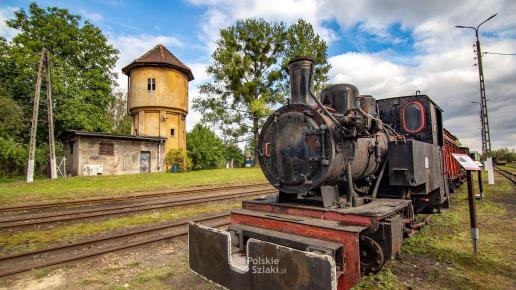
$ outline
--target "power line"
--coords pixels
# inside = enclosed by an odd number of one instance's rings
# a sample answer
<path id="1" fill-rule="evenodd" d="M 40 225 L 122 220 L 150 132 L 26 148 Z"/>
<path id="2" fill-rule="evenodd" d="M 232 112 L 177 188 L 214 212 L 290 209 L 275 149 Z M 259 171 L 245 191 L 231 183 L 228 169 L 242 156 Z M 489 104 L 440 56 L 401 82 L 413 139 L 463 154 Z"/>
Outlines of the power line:
<path id="1" fill-rule="evenodd" d="M 483 52 L 483 54 L 487 54 L 502 55 L 516 55 L 516 53 L 504 53 L 488 52 Z"/>

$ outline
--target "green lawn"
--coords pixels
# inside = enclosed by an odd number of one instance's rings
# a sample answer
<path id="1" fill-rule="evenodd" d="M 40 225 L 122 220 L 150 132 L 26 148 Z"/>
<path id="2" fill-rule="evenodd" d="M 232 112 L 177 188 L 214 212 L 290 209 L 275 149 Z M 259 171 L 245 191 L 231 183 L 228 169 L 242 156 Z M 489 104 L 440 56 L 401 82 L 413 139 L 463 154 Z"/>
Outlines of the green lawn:
<path id="1" fill-rule="evenodd" d="M 516 163 L 512 163 L 504 165 L 496 166 L 502 169 L 506 170 L 513 173 L 516 173 Z"/>
<path id="2" fill-rule="evenodd" d="M 87 176 L 73 177 L 66 179 L 61 178 L 56 180 L 38 179 L 29 185 L 21 180 L 5 181 L 0 183 L 0 205 L 4 206 L 37 202 L 44 202 L 116 195 L 135 192 L 144 192 L 202 185 L 219 185 L 233 183 L 242 183 L 265 182 L 265 178 L 259 168 L 241 168 L 237 169 L 223 169 L 195 171 L 184 173 L 158 173 L 112 176 Z"/>

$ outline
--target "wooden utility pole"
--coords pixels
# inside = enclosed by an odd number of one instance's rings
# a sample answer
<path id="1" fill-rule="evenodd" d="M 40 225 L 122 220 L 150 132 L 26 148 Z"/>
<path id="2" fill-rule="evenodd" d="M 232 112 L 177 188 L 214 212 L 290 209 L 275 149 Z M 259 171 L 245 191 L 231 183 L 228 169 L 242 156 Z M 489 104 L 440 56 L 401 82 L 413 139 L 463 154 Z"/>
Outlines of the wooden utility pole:
<path id="1" fill-rule="evenodd" d="M 49 145 L 50 173 L 51 179 L 57 178 L 55 151 L 54 129 L 53 116 L 53 106 L 51 94 L 51 81 L 50 60 L 47 49 L 43 48 L 42 50 L 38 68 L 33 107 L 33 112 L 31 124 L 29 151 L 29 156 L 27 170 L 27 183 L 33 182 L 35 162 L 36 140 L 38 119 L 40 95 L 41 93 L 41 87 L 43 67 L 45 66 L 47 83 L 47 100 L 49 135 Z"/>
<path id="2" fill-rule="evenodd" d="M 56 179 L 57 177 L 56 163 L 55 148 L 54 130 L 53 111 L 52 90 L 51 77 L 51 73 L 50 58 L 47 50 L 45 48 L 46 52 L 46 68 L 47 90 L 47 105 L 48 117 L 49 149 L 50 174 L 51 179 Z"/>

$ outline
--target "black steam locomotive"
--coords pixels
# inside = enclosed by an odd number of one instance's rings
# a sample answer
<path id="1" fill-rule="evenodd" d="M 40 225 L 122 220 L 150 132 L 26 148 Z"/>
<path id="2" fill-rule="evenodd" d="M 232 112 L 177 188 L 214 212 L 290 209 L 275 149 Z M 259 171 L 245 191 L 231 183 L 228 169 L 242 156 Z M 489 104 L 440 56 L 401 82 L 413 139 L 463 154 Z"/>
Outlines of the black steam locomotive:
<path id="1" fill-rule="evenodd" d="M 279 109 L 268 118 L 260 134 L 259 159 L 262 170 L 271 184 L 278 188 L 280 201 L 321 200 L 325 207 L 343 207 L 358 206 L 380 197 L 401 198 L 412 198 L 417 212 L 430 212 L 442 206 L 447 199 L 446 183 L 441 155 L 443 143 L 443 131 L 441 111 L 427 96 L 421 95 L 378 100 L 368 95 L 361 95 L 355 86 L 347 84 L 332 85 L 323 90 L 319 99 L 310 91 L 312 64 L 310 59 L 295 59 L 289 65 L 292 95 L 290 104 Z"/>
<path id="2" fill-rule="evenodd" d="M 442 111 L 427 95 L 416 95 L 377 100 L 368 95 L 361 95 L 355 86 L 347 84 L 330 85 L 316 97 L 312 91 L 313 61 L 307 58 L 298 58 L 289 63 L 291 98 L 288 104 L 275 111 L 264 124 L 257 147 L 260 165 L 267 179 L 279 191 L 278 195 L 243 202 L 242 209 L 232 210 L 230 226 L 224 232 L 192 223 L 189 228 L 190 268 L 202 276 L 231 289 L 349 289 L 359 281 L 361 275 L 378 271 L 387 259 L 399 253 L 404 233 L 408 234 L 423 224 L 415 219 L 415 213 L 431 213 L 448 206 L 449 194 L 443 156 L 444 145 Z M 251 271 L 259 260 L 268 257 L 277 259 L 289 276 L 273 275 L 260 275 Z"/>

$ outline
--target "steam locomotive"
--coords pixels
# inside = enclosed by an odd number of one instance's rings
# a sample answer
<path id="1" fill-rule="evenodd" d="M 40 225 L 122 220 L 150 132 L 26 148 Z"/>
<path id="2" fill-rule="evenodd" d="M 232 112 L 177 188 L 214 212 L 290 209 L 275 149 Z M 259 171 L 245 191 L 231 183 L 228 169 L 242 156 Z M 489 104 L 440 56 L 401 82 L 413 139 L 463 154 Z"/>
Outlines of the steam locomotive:
<path id="1" fill-rule="evenodd" d="M 452 143 L 454 136 L 443 128 L 442 111 L 428 96 L 419 94 L 378 100 L 369 95 L 361 95 L 355 86 L 348 84 L 338 84 L 327 87 L 316 97 L 312 91 L 313 61 L 307 58 L 297 58 L 289 63 L 291 98 L 288 104 L 275 111 L 264 123 L 257 146 L 260 166 L 267 180 L 280 192 L 276 195 L 242 202 L 242 208 L 231 212 L 231 225 L 225 230 L 212 229 L 192 222 L 189 227 L 189 263 L 192 270 L 209 280 L 231 289 L 351 289 L 360 279 L 361 275 L 378 272 L 388 258 L 399 254 L 404 235 L 408 235 L 425 223 L 416 220 L 417 213 L 433 213 L 449 206 L 450 189 L 459 185 L 463 174 L 448 154 L 466 149 Z M 254 271 L 257 269 L 270 269 L 268 273 Z"/>

